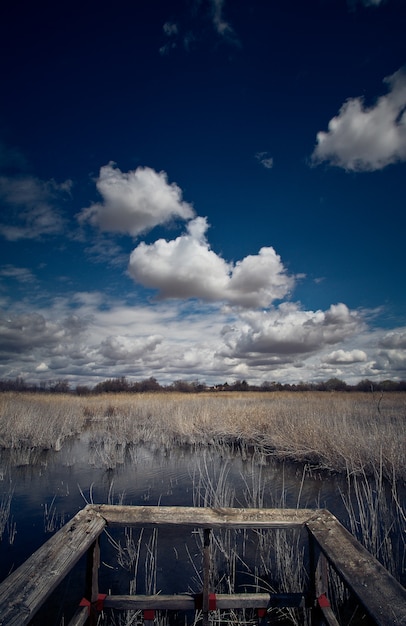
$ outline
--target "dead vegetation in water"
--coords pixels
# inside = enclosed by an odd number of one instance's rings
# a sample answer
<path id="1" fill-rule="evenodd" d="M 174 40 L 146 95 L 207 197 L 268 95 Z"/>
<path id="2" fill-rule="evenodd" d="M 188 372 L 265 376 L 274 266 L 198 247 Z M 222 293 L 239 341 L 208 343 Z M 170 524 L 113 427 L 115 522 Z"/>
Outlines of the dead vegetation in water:
<path id="1" fill-rule="evenodd" d="M 406 411 L 406 395 L 402 393 L 390 393 L 378 397 L 371 393 L 284 392 L 234 393 L 217 393 L 185 394 L 177 393 L 111 394 L 83 397 L 68 395 L 4 393 L 0 395 L 0 449 L 59 449 L 66 439 L 86 432 L 91 445 L 104 451 L 111 460 L 116 450 L 121 459 L 127 446 L 145 443 L 162 448 L 169 448 L 175 445 L 207 446 L 214 445 L 236 446 L 259 450 L 266 455 L 316 466 L 327 471 L 373 474 L 378 466 L 387 478 L 406 479 L 406 467 L 404 462 Z"/>

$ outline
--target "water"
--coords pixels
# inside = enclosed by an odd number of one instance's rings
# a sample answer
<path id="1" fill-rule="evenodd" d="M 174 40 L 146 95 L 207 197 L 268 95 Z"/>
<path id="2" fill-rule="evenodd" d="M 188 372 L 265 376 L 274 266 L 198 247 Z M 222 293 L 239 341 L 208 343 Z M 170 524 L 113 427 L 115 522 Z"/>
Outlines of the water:
<path id="1" fill-rule="evenodd" d="M 168 451 L 148 446 L 113 448 L 94 443 L 86 436 L 65 444 L 60 451 L 13 453 L 0 450 L 0 502 L 12 493 L 9 527 L 5 529 L 0 547 L 0 581 L 6 577 L 88 502 L 178 506 L 210 505 L 327 508 L 348 526 L 348 515 L 341 493 L 347 493 L 347 482 L 341 477 L 324 475 L 281 463 L 270 462 L 258 453 L 250 455 L 239 449 L 175 448 Z M 159 530 L 160 554 L 155 583 L 158 590 L 165 587 L 164 593 L 187 591 L 187 578 L 197 585 L 196 574 L 190 562 L 190 552 L 199 552 L 198 538 L 191 536 L 190 531 L 176 530 Z M 32 623 L 44 626 L 59 625 L 63 615 L 67 617 L 83 594 L 83 562 L 62 585 L 47 611 L 42 611 Z M 131 575 L 117 562 L 117 553 L 108 537 L 102 539 L 102 565 L 100 571 L 100 591 L 128 594 Z M 141 561 L 146 562 L 152 553 L 154 538 L 150 532 L 143 535 Z M 112 538 L 127 546 L 129 538 L 136 545 L 139 536 L 135 533 L 130 538 L 121 531 Z M 401 530 L 397 532 L 398 551 L 402 548 Z M 398 496 L 404 502 L 404 492 Z"/>

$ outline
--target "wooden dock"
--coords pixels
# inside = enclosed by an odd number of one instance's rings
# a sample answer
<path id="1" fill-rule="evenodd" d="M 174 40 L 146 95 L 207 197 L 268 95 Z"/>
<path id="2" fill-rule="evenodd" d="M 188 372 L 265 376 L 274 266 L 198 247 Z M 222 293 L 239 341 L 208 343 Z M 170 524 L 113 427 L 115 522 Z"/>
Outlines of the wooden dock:
<path id="1" fill-rule="evenodd" d="M 327 572 L 331 567 L 344 584 L 355 596 L 369 618 L 378 626 L 406 626 L 406 591 L 389 573 L 339 522 L 329 511 L 304 509 L 257 509 L 98 505 L 88 505 L 66 524 L 0 585 L 0 626 L 23 626 L 28 624 L 56 587 L 61 583 L 81 557 L 87 553 L 87 571 L 84 583 L 84 597 L 68 626 L 96 625 L 100 611 L 107 609 L 144 611 L 144 620 L 151 625 L 156 611 L 165 610 L 187 611 L 201 609 L 203 625 L 210 623 L 210 612 L 226 609 L 245 608 L 257 609 L 260 617 L 265 618 L 271 607 L 308 607 L 313 625 L 338 626 L 339 622 L 329 603 Z M 203 530 L 204 536 L 202 559 L 203 565 L 203 587 L 200 594 L 159 595 L 108 595 L 100 593 L 98 578 L 100 559 L 99 537 L 105 528 L 118 525 L 128 527 L 180 526 Z M 310 591 L 285 594 L 260 593 L 212 594 L 209 581 L 211 533 L 220 528 L 286 529 L 305 528 L 308 534 L 310 561 Z"/>

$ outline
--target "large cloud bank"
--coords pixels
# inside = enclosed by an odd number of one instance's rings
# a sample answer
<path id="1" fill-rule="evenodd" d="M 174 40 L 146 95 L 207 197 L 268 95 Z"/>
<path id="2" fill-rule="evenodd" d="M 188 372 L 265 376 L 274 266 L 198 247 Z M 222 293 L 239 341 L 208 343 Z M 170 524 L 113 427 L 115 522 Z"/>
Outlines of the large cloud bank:
<path id="1" fill-rule="evenodd" d="M 90 292 L 57 299 L 45 309 L 27 313 L 9 311 L 0 317 L 0 333 L 4 338 L 0 351 L 0 378 L 22 376 L 32 380 L 47 380 L 56 377 L 87 383 L 117 376 L 132 376 L 143 379 L 153 375 L 163 382 L 171 382 L 180 377 L 216 382 L 245 378 L 251 382 L 275 380 L 294 382 L 301 380 L 322 380 L 334 376 L 356 381 L 362 378 L 404 377 L 406 369 L 406 332 L 404 328 L 388 332 L 369 329 L 362 315 L 341 303 L 332 305 L 325 310 L 305 310 L 296 303 L 285 303 L 266 311 L 233 309 L 211 305 L 203 307 L 191 301 L 163 301 L 135 307 L 123 300 L 113 300 L 102 293 Z"/>
<path id="2" fill-rule="evenodd" d="M 353 98 L 346 101 L 341 108 L 337 116 L 333 117 L 329 123 L 327 132 L 320 131 L 317 135 L 317 143 L 312 156 L 312 161 L 316 164 L 326 161 L 333 165 L 352 171 L 370 171 L 379 170 L 393 163 L 406 160 L 406 69 L 401 69 L 384 80 L 388 87 L 388 93 L 377 100 L 374 106 L 365 107 L 362 98 Z"/>

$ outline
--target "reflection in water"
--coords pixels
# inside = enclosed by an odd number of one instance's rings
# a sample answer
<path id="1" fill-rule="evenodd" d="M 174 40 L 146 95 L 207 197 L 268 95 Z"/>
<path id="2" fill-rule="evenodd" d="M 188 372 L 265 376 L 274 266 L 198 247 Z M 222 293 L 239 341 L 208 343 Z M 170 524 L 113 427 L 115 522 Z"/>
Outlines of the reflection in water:
<path id="1" fill-rule="evenodd" d="M 353 483 L 349 492 L 347 478 L 322 475 L 316 471 L 268 460 L 260 453 L 229 447 L 161 449 L 157 447 L 125 445 L 114 440 L 99 440 L 87 433 L 83 438 L 67 442 L 59 452 L 30 450 L 0 451 L 0 502 L 11 496 L 10 516 L 15 524 L 16 533 L 13 542 L 9 542 L 6 528 L 0 546 L 0 581 L 4 578 L 42 544 L 62 522 L 66 522 L 88 502 L 145 505 L 287 507 L 328 508 L 350 529 L 349 512 L 353 517 L 352 531 L 360 529 L 360 523 L 354 521 L 366 490 L 360 487 L 358 497 Z M 127 593 L 135 571 L 130 557 L 143 547 L 137 558 L 144 564 L 153 558 L 155 547 L 153 536 L 145 533 L 141 542 L 140 535 L 123 532 L 103 537 L 103 563 L 100 573 L 102 586 L 117 593 Z M 166 565 L 156 569 L 156 579 L 147 583 L 160 589 L 169 576 L 170 583 L 168 593 L 187 590 L 187 584 L 198 586 L 197 573 L 191 564 L 190 551 L 198 551 L 200 537 L 191 535 L 187 541 L 180 530 L 160 530 L 160 562 Z M 377 501 L 374 514 L 390 515 L 392 528 L 386 539 L 389 543 L 388 549 L 404 556 L 404 519 L 397 513 L 394 517 L 390 492 L 384 506 Z M 79 587 L 80 578 L 74 574 L 65 583 L 63 594 L 73 597 L 84 593 Z M 47 620 L 42 612 L 34 622 L 42 625 L 60 622 Z M 369 494 L 370 499 L 377 498 L 378 490 L 372 484 Z M 396 494 L 400 505 L 405 496 L 404 492 Z M 120 557 L 129 567 L 119 566 Z M 151 568 L 144 567 L 144 578 Z M 60 605 L 60 596 L 55 604 Z"/>

